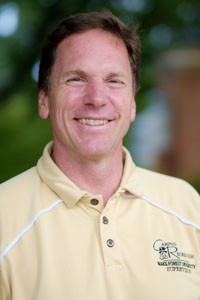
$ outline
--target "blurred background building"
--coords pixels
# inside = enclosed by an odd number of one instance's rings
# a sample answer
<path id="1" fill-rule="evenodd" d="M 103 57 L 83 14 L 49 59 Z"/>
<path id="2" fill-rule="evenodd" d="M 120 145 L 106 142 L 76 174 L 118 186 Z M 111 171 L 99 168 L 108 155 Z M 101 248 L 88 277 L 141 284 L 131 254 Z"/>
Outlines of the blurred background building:
<path id="1" fill-rule="evenodd" d="M 138 114 L 125 141 L 125 143 L 132 153 L 138 165 L 172 175 L 178 176 L 188 180 L 200 191 L 200 82 L 200 0 L 194 0 L 102 0 L 34 0 L 24 1 L 20 0 L 6 1 L 0 0 L 0 136 L 1 140 L 0 149 L 0 182 L 5 180 L 34 165 L 39 157 L 44 146 L 51 138 L 49 122 L 38 119 L 37 108 L 37 80 L 40 50 L 47 33 L 62 19 L 71 14 L 105 8 L 109 9 L 127 24 L 139 24 L 142 43 L 141 89 L 136 97 Z"/>
<path id="2" fill-rule="evenodd" d="M 184 48 L 170 51 L 163 56 L 160 68 L 160 86 L 167 96 L 171 119 L 171 145 L 159 156 L 159 166 L 162 171 L 179 176 L 183 177 L 194 182 L 200 181 L 200 49 L 196 48 Z"/>
<path id="3" fill-rule="evenodd" d="M 153 94 L 149 99 L 153 98 L 148 107 L 144 111 L 140 113 L 139 118 L 136 122 L 135 137 L 132 141 L 133 143 L 132 147 L 136 153 L 137 159 L 145 166 L 163 173 L 183 178 L 189 181 L 198 189 L 200 181 L 200 48 L 196 47 L 191 48 L 185 47 L 186 48 L 172 49 L 162 54 L 157 63 L 157 75 L 155 76 L 157 83 Z M 152 147 L 145 147 L 150 144 Z"/>

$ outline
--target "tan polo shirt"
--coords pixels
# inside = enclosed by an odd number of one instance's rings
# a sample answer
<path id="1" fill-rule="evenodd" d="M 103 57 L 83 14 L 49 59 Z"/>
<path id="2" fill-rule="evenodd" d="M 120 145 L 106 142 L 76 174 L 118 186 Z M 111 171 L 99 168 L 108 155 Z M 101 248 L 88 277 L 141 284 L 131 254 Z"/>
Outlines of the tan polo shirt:
<path id="1" fill-rule="evenodd" d="M 102 195 L 93 195 L 81 190 L 70 181 L 53 162 L 49 154 L 51 145 L 47 145 L 42 156 L 35 167 L 1 185 L 0 190 L 0 293 L 0 300 L 144 300 L 200 300 L 200 197 L 188 184 L 180 180 L 176 179 L 139 168 L 134 165 L 128 151 L 124 150 L 125 156 L 125 166 L 121 185 L 118 190 L 109 200 L 104 208 Z"/>

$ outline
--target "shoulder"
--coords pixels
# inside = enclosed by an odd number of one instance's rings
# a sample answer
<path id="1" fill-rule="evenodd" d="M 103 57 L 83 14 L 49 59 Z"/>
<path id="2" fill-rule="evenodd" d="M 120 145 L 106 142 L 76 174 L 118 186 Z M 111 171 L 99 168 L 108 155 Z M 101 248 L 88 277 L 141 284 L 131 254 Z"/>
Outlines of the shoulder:
<path id="1" fill-rule="evenodd" d="M 29 207 L 33 197 L 34 192 L 39 181 L 39 177 L 35 167 L 34 167 L 8 180 L 0 185 L 0 219 L 2 220 L 6 218 L 13 220 L 14 216 L 18 216 L 22 215 L 22 211 Z"/>
<path id="2" fill-rule="evenodd" d="M 162 174 L 152 171 L 137 167 L 137 174 L 140 182 L 142 195 L 162 206 L 167 209 L 171 210 L 178 213 L 184 217 L 191 219 L 191 218 L 200 224 L 200 196 L 196 190 L 187 182 L 185 180 L 170 176 Z"/>
<path id="3" fill-rule="evenodd" d="M 56 194 L 45 184 L 41 178 L 38 172 L 36 166 L 26 171 L 7 181 L 0 185 L 0 253 L 0 258 L 2 252 L 6 249 L 7 245 L 16 239 L 17 236 L 27 228 L 32 223 L 36 216 L 50 207 L 58 198 Z"/>
<path id="4" fill-rule="evenodd" d="M 38 174 L 35 167 L 32 168 L 6 181 L 0 184 L 0 202 L 4 200 L 3 199 L 4 197 L 8 198 L 9 197 L 13 197 L 15 198 L 21 194 L 23 194 L 28 190 L 30 190 L 30 186 L 33 185 L 36 180 L 38 180 Z"/>
<path id="5" fill-rule="evenodd" d="M 123 148 L 125 156 L 125 163 L 126 179 L 129 185 L 133 187 L 137 184 L 141 192 L 150 196 L 161 198 L 159 197 L 167 197 L 169 200 L 169 197 L 184 196 L 188 197 L 188 196 L 196 198 L 200 201 L 199 195 L 189 183 L 182 179 L 170 176 L 136 166 L 132 159 L 130 154 L 127 149 Z"/>
<path id="6" fill-rule="evenodd" d="M 10 240 L 12 240 L 15 235 L 15 233 L 20 231 L 23 226 L 27 221 L 30 213 L 30 205 L 33 192 L 35 185 L 35 181 L 38 181 L 38 176 L 35 167 L 34 167 L 8 180 L 0 185 L 0 233 L 1 239 L 0 248 L 0 252 L 3 250 Z"/>
<path id="7" fill-rule="evenodd" d="M 195 190 L 189 183 L 182 179 L 170 176 L 156 172 L 138 167 L 137 168 L 137 173 L 146 188 L 151 190 L 157 193 L 161 193 L 170 194 L 170 192 L 174 194 L 181 194 L 188 193 L 198 197 L 199 199 L 199 195 Z"/>

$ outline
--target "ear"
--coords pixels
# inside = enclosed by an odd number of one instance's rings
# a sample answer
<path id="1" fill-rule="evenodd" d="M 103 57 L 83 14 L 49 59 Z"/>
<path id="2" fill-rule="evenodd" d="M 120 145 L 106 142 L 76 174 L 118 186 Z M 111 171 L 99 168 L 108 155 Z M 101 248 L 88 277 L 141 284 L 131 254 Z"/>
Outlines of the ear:
<path id="1" fill-rule="evenodd" d="M 136 107 L 135 98 L 136 97 L 132 96 L 131 107 L 130 106 L 131 111 L 130 116 L 130 120 L 132 123 L 135 119 L 136 113 Z"/>
<path id="2" fill-rule="evenodd" d="M 49 116 L 49 98 L 47 94 L 46 94 L 44 90 L 41 90 L 39 91 L 38 100 L 39 116 L 43 119 L 47 119 Z"/>

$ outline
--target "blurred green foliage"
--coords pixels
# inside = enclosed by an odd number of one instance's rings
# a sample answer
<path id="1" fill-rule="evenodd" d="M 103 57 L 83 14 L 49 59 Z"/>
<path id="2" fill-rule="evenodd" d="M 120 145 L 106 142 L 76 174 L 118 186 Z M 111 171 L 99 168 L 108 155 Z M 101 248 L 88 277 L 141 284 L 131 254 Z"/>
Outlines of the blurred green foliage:
<path id="1" fill-rule="evenodd" d="M 50 126 L 49 122 L 40 120 L 37 111 L 37 86 L 36 79 L 40 50 L 46 36 L 60 20 L 71 14 L 105 8 L 109 9 L 126 23 L 139 24 L 142 43 L 142 56 L 141 89 L 137 96 L 137 109 L 141 110 L 149 104 L 145 94 L 155 83 L 155 71 L 154 58 L 166 49 L 184 44 L 200 44 L 200 0 L 194 0 L 111 0 L 69 0 L 65 1 L 47 0 L 21 0 L 5 1 L 1 0 L 0 5 L 0 99 L 0 136 L 1 140 L 0 155 L 0 182 L 34 165 L 40 155 L 45 144 L 51 139 Z"/>

